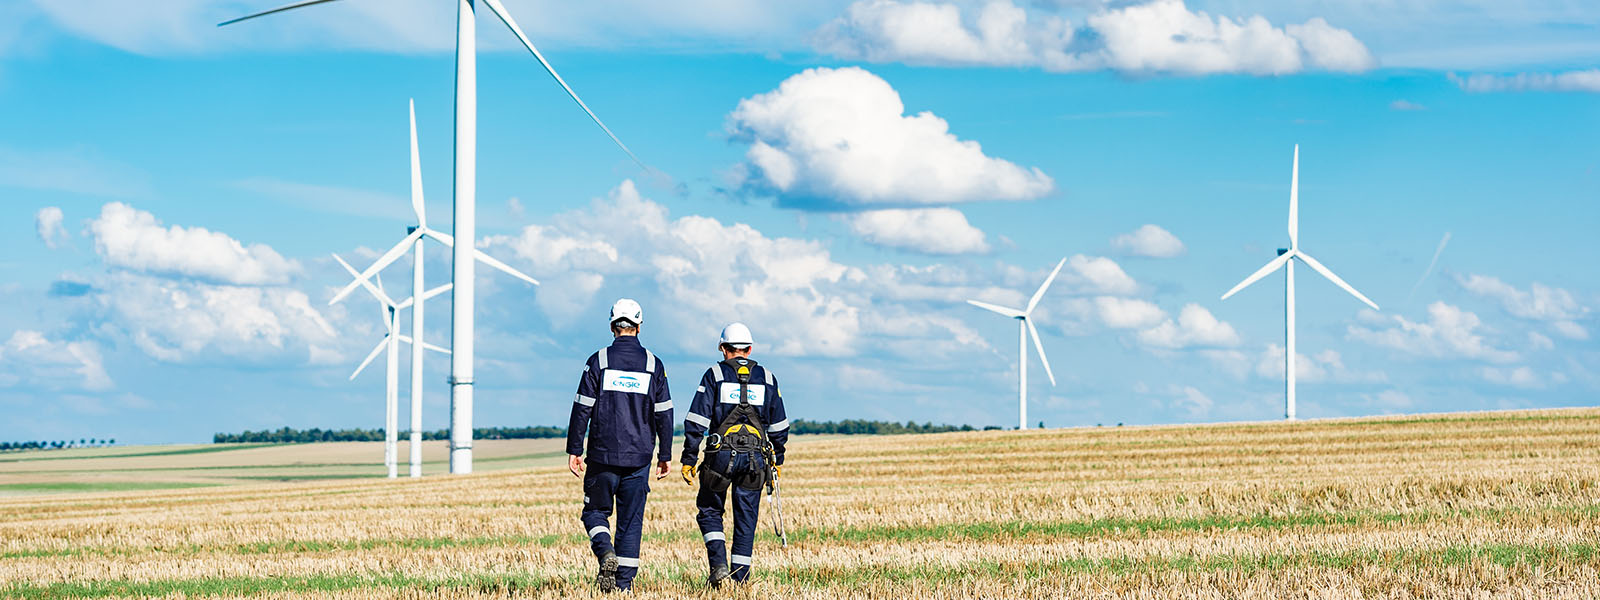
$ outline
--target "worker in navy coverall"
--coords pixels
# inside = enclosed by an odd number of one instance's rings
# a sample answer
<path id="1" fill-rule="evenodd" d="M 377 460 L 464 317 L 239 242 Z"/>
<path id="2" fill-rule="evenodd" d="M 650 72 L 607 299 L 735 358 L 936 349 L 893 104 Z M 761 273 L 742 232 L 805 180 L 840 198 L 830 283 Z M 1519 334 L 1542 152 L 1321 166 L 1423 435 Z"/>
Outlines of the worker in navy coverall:
<path id="1" fill-rule="evenodd" d="M 715 473 L 727 473 L 730 452 L 725 448 L 708 454 L 706 462 L 698 467 L 700 486 L 696 501 L 698 522 L 707 550 L 710 573 L 707 581 L 713 588 L 730 578 L 737 582 L 746 582 L 750 574 L 754 537 L 757 529 L 761 490 L 746 488 L 723 477 L 719 482 Z M 685 443 L 681 456 L 684 480 L 693 486 L 700 444 L 710 430 L 715 430 L 740 403 L 740 391 L 734 367 L 720 361 L 704 374 L 684 422 Z M 774 478 L 780 473 L 790 423 L 773 372 L 758 364 L 753 367 L 747 388 L 747 401 L 754 406 L 766 427 L 767 438 L 773 446 Z M 753 347 L 753 339 L 747 327 L 740 322 L 724 327 L 719 346 L 725 360 L 749 357 Z M 730 490 L 732 495 L 733 533 L 731 555 L 727 554 L 723 520 L 724 509 Z"/>
<path id="2" fill-rule="evenodd" d="M 583 478 L 584 504 L 581 519 L 600 567 L 595 583 L 604 591 L 629 590 L 640 565 L 640 541 L 653 450 L 656 454 L 655 477 L 661 480 L 668 472 L 673 428 L 671 399 L 664 364 L 641 345 L 637 338 L 642 322 L 642 310 L 636 301 L 623 298 L 612 307 L 610 324 L 614 342 L 588 357 L 577 391 L 568 428 L 567 449 L 571 473 Z M 609 519 L 616 512 L 616 529 L 611 529 Z M 587 457 L 583 457 L 585 432 L 588 436 Z"/>

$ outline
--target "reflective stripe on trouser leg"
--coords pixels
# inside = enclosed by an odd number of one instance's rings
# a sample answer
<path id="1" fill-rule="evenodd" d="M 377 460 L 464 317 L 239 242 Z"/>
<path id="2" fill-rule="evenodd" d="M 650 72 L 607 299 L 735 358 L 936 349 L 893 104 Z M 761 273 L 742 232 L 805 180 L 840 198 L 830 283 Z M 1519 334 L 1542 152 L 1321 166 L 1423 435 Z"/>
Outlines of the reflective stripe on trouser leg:
<path id="1" fill-rule="evenodd" d="M 746 581 L 750 574 L 750 558 L 753 554 L 754 537 L 758 528 L 759 504 L 761 497 L 761 490 L 750 490 L 732 485 L 733 537 L 730 550 L 732 557 L 731 577 L 736 581 Z"/>
<path id="2" fill-rule="evenodd" d="M 726 494 L 725 489 L 719 491 L 715 482 L 717 475 L 702 471 L 699 491 L 696 498 L 697 514 L 696 519 L 702 533 L 706 548 L 709 567 L 727 564 L 726 538 L 723 532 L 723 519 Z"/>
<path id="3" fill-rule="evenodd" d="M 649 488 L 649 464 L 635 469 L 624 469 L 625 474 L 621 476 L 616 496 L 617 508 L 616 515 L 616 552 L 619 557 L 617 583 L 619 589 L 626 590 L 630 588 L 639 566 L 642 525 Z"/>
<path id="4" fill-rule="evenodd" d="M 597 558 L 608 552 L 614 551 L 614 542 L 609 525 L 614 506 L 614 499 L 620 478 L 617 472 L 602 465 L 592 464 L 585 473 L 583 484 L 584 502 L 581 517 L 584 529 L 588 532 L 591 542 L 591 550 Z"/>

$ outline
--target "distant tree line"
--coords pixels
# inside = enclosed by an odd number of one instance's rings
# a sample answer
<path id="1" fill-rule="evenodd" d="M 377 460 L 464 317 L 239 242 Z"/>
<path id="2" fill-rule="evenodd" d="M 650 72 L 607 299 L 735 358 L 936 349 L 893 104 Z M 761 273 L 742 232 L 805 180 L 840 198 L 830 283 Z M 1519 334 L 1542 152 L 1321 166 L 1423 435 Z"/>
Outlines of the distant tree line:
<path id="1" fill-rule="evenodd" d="M 34 441 L 12 442 L 0 442 L 0 452 L 27 450 L 77 448 L 100 447 L 116 444 L 114 439 L 82 439 L 78 440 Z"/>
<path id="2" fill-rule="evenodd" d="M 303 443 L 359 441 L 384 441 L 383 429 L 296 429 L 285 427 L 276 430 L 246 431 L 237 434 L 215 433 L 212 443 Z M 818 422 L 798 419 L 793 422 L 790 431 L 795 434 L 826 434 L 871 435 L 934 433 L 977 430 L 969 425 L 935 425 L 930 422 L 921 424 L 909 421 L 903 424 L 883 421 L 852 420 Z M 538 426 L 521 427 L 490 427 L 474 429 L 474 439 L 486 440 L 565 438 L 566 427 Z M 423 432 L 423 440 L 449 440 L 448 429 Z M 409 432 L 401 432 L 398 437 L 402 440 L 409 440 Z M 996 430 L 1000 427 L 988 426 L 983 430 Z M 680 427 L 674 434 L 682 434 Z"/>

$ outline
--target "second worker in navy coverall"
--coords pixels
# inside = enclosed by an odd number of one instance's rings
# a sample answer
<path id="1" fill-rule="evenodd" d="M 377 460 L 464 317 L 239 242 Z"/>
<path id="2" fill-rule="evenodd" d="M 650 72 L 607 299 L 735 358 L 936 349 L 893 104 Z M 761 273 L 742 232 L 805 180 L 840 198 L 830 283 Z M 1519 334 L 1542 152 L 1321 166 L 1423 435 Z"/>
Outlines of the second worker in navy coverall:
<path id="1" fill-rule="evenodd" d="M 707 551 L 710 573 L 708 581 L 714 588 L 730 576 L 735 582 L 745 582 L 750 575 L 754 539 L 758 524 L 761 490 L 758 484 L 753 490 L 718 474 L 730 472 L 730 458 L 727 444 L 718 451 L 707 448 L 706 461 L 698 468 L 700 485 L 696 500 L 698 522 Z M 740 388 L 732 362 L 748 360 L 754 342 L 747 327 L 741 323 L 732 323 L 724 329 L 719 347 L 726 360 L 711 366 L 703 376 L 684 422 L 684 446 L 681 458 L 684 479 L 692 485 L 701 442 L 718 429 L 740 405 Z M 752 369 L 745 387 L 746 401 L 753 407 L 765 429 L 765 436 L 771 445 L 774 477 L 780 473 L 790 424 L 775 375 L 768 369 L 751 361 Z M 733 530 L 730 556 L 722 518 L 730 491 L 732 496 Z"/>
<path id="2" fill-rule="evenodd" d="M 655 454 L 657 480 L 667 475 L 673 430 L 673 413 L 665 366 L 637 340 L 643 312 L 633 299 L 620 299 L 610 313 L 613 343 L 588 357 L 571 412 L 567 442 L 570 471 L 583 478 L 584 503 L 581 518 L 600 568 L 595 582 L 604 591 L 629 590 L 639 568 L 641 529 L 649 487 L 650 463 Z M 613 511 L 617 514 L 615 531 L 609 526 Z M 587 459 L 583 457 L 585 432 L 588 436 Z"/>

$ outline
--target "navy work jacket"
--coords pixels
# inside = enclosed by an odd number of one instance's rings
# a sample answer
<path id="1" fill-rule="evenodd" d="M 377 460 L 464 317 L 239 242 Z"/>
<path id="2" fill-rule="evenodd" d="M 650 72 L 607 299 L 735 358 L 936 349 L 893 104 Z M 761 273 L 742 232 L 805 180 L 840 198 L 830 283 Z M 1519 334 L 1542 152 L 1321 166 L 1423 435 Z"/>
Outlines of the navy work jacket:
<path id="1" fill-rule="evenodd" d="M 611 345 L 589 356 L 580 380 L 570 417 L 567 440 L 567 452 L 571 455 L 583 455 L 585 432 L 588 436 L 587 460 L 601 464 L 622 467 L 638 467 L 650 464 L 653 447 L 659 446 L 658 461 L 669 461 L 673 429 L 673 408 L 664 364 L 641 345 L 636 336 L 617 336 Z"/>
<path id="2" fill-rule="evenodd" d="M 684 465 L 696 465 L 700 444 L 707 432 L 721 423 L 740 402 L 739 385 L 733 368 L 720 361 L 708 369 L 702 378 L 684 422 L 685 443 L 680 459 Z M 790 424 L 776 378 L 771 371 L 757 363 L 752 371 L 748 387 L 748 402 L 755 407 L 767 427 L 768 438 L 774 447 L 776 464 L 783 464 L 785 447 Z"/>

